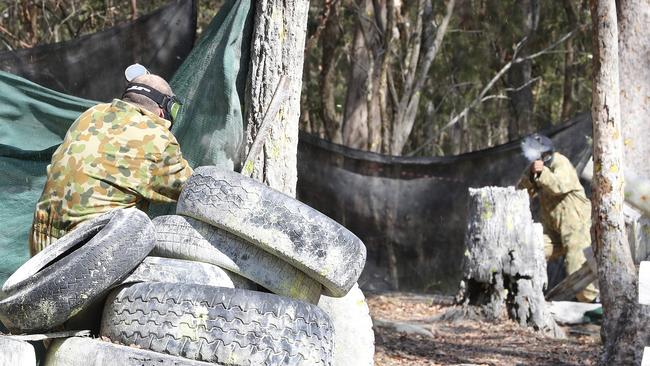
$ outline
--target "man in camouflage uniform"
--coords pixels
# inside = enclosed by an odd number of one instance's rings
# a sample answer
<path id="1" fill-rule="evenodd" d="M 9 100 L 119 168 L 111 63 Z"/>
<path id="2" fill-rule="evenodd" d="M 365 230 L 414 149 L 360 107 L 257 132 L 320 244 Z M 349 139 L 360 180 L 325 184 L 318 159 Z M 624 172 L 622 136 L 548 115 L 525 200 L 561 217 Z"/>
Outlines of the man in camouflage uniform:
<path id="1" fill-rule="evenodd" d="M 559 153 L 553 151 L 552 142 L 546 136 L 541 136 L 546 143 L 550 145 L 548 150 L 542 154 L 542 160 L 535 160 L 525 171 L 518 184 L 518 188 L 527 190 L 531 198 L 538 194 L 541 211 L 541 219 L 544 231 L 544 247 L 546 259 L 551 260 L 556 259 L 564 255 L 564 264 L 568 276 L 582 267 L 586 260 L 583 250 L 591 245 L 590 229 L 591 225 L 591 207 L 574 167 L 566 157 Z M 576 296 L 579 301 L 590 302 L 596 299 L 598 292 L 592 283 Z"/>
<path id="2" fill-rule="evenodd" d="M 71 126 L 62 143 L 55 152 L 47 169 L 47 180 L 42 194 L 37 204 L 29 239 L 31 255 L 34 255 L 84 221 L 118 208 L 136 207 L 145 210 L 149 202 L 165 203 L 176 201 L 183 185 L 193 172 L 182 155 L 177 141 L 170 131 L 171 123 L 163 107 L 144 95 L 127 91 L 121 99 L 116 99 L 109 103 L 96 105 L 83 113 Z M 171 88 L 165 80 L 156 75 L 145 74 L 131 81 L 148 86 L 167 96 L 173 96 Z"/>

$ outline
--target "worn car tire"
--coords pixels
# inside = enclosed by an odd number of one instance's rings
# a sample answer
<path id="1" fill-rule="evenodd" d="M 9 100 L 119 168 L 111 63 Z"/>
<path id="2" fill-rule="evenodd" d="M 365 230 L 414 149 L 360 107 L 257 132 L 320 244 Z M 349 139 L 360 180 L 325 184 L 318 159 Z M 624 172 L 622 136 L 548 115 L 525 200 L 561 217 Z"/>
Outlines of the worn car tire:
<path id="1" fill-rule="evenodd" d="M 9 296 L 0 301 L 0 320 L 11 330 L 19 330 L 25 332 L 45 331 L 60 325 L 104 294 L 111 286 L 120 281 L 140 263 L 152 249 L 155 243 L 155 235 L 152 223 L 146 214 L 136 209 L 124 209 L 97 217 L 89 222 L 88 228 L 99 222 L 104 224 L 94 235 L 74 235 L 75 231 L 61 238 L 28 261 L 25 266 L 30 270 L 19 271 L 21 276 L 31 273 L 30 277 L 13 282 Z"/>
<path id="2" fill-rule="evenodd" d="M 324 285 L 326 292 L 333 296 L 344 296 L 357 280 L 365 264 L 366 250 L 361 240 L 343 226 L 314 209 L 257 181 L 234 172 L 222 170 L 214 167 L 199 167 L 194 173 L 182 190 L 177 207 L 177 214 L 189 216 L 214 225 L 232 233 L 287 261 Z"/>
<path id="3" fill-rule="evenodd" d="M 239 288 L 253 290 L 257 290 L 257 285 L 251 281 L 241 276 L 223 269 L 215 265 L 187 260 L 167 258 L 163 258 L 150 256 L 145 258 L 128 277 L 123 280 L 120 284 L 126 284 L 144 282 L 190 283 L 220 287 Z"/>
<path id="4" fill-rule="evenodd" d="M 328 316 L 317 306 L 285 297 L 262 292 L 197 285 L 174 284 L 150 282 L 131 285 L 111 293 L 106 303 L 102 320 L 101 335 L 121 344 L 133 345 L 154 351 L 196 360 L 234 365 L 330 365 L 332 348 L 332 328 Z"/>
<path id="5" fill-rule="evenodd" d="M 340 298 L 324 296 L 323 295 L 317 305 L 326 312 L 331 319 L 335 332 L 334 339 L 333 366 L 370 366 L 374 364 L 374 337 L 373 324 L 369 312 L 369 308 L 363 293 L 356 283 L 346 296 Z"/>
<path id="6" fill-rule="evenodd" d="M 321 284 L 290 264 L 231 234 L 211 225 L 192 218 L 176 215 L 156 217 L 153 221 L 156 232 L 157 243 L 151 254 L 165 257 L 185 259 L 210 263 L 238 274 L 257 283 L 273 293 L 294 298 L 315 304 L 320 297 L 322 290 Z"/>
<path id="7" fill-rule="evenodd" d="M 97 339 L 78 337 L 55 340 L 47 351 L 45 359 L 45 366 L 113 366 L 117 365 L 122 366 L 204 366 L 215 365 L 209 363 L 191 360 L 180 357 L 163 354 L 147 350 L 135 348 L 103 341 Z"/>
<path id="8" fill-rule="evenodd" d="M 34 347 L 27 342 L 10 338 L 11 337 L 0 336 L 0 366 L 36 366 L 36 357 Z"/>
<path id="9" fill-rule="evenodd" d="M 35 274 L 49 264 L 54 262 L 67 251 L 88 241 L 96 235 L 111 219 L 119 210 L 114 210 L 105 214 L 82 223 L 76 227 L 73 231 L 56 241 L 56 245 L 50 245 L 19 267 L 4 283 L 2 289 L 5 294 L 15 293 L 16 289 L 32 278 Z"/>

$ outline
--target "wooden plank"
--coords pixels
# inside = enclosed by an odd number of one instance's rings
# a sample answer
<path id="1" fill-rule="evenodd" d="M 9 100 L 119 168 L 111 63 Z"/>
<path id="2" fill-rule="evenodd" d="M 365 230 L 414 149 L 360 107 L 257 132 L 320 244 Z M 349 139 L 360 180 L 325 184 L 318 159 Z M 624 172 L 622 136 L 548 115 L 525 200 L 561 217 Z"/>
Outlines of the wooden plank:
<path id="1" fill-rule="evenodd" d="M 586 261 L 579 270 L 568 276 L 553 288 L 547 292 L 546 297 L 545 295 L 547 301 L 570 301 L 574 299 L 576 295 L 594 281 L 597 280 L 597 275 L 591 271 L 589 265 Z"/>
<path id="2" fill-rule="evenodd" d="M 650 261 L 641 261 L 639 269 L 639 303 L 645 305 L 650 305 Z"/>

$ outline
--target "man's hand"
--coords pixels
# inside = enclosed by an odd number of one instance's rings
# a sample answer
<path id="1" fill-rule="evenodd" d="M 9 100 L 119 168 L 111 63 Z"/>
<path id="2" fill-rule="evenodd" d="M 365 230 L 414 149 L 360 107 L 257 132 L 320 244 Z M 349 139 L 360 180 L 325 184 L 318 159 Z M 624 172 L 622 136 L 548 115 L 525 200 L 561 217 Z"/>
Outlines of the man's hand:
<path id="1" fill-rule="evenodd" d="M 532 162 L 530 167 L 531 175 L 534 177 L 538 176 L 543 170 L 544 166 L 544 162 L 541 160 L 534 160 L 536 161 Z"/>

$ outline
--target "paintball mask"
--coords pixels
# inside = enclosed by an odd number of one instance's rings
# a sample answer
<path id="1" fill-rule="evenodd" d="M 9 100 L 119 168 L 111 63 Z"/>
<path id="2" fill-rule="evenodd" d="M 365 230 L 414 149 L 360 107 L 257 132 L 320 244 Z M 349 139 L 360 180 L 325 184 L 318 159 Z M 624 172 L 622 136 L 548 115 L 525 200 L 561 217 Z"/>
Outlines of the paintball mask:
<path id="1" fill-rule="evenodd" d="M 542 160 L 547 167 L 552 161 L 554 149 L 552 140 L 546 136 L 535 133 L 524 138 L 521 142 L 522 153 L 530 163 L 531 161 Z"/>
<path id="2" fill-rule="evenodd" d="M 174 123 L 175 120 L 182 106 L 182 102 L 178 97 L 164 94 L 157 90 L 147 85 L 132 82 L 132 80 L 139 76 L 150 73 L 144 66 L 136 63 L 126 68 L 125 72 L 125 76 L 129 83 L 124 91 L 123 96 L 128 93 L 134 93 L 146 96 L 157 104 L 164 111 L 164 118 Z"/>

